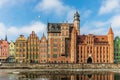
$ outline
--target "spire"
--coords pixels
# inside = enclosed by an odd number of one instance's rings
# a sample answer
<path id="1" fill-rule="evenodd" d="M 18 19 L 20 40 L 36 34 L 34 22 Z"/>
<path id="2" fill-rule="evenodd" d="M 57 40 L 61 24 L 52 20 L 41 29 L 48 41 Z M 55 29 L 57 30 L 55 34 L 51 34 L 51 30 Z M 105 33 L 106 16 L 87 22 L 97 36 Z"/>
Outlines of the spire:
<path id="1" fill-rule="evenodd" d="M 44 33 L 43 32 L 43 37 L 45 37 Z"/>
<path id="2" fill-rule="evenodd" d="M 74 15 L 74 20 L 76 20 L 80 21 L 79 17 L 81 16 L 79 14 L 77 10 Z"/>
<path id="3" fill-rule="evenodd" d="M 43 32 L 43 35 L 41 39 L 41 40 L 45 39 L 46 41 L 46 37 Z"/>
<path id="4" fill-rule="evenodd" d="M 34 30 L 33 32 L 32 30 L 32 34 L 35 34 Z"/>
<path id="5" fill-rule="evenodd" d="M 110 27 L 108 34 L 114 34 L 112 28 Z"/>
<path id="6" fill-rule="evenodd" d="M 7 41 L 7 34 L 5 37 L 5 41 Z"/>

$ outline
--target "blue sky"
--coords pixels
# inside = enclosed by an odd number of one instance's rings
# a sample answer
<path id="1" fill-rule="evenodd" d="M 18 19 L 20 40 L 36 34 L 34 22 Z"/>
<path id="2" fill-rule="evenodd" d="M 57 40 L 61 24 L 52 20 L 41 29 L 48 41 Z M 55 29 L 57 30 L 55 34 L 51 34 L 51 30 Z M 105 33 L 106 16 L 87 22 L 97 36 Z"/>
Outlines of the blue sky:
<path id="1" fill-rule="evenodd" d="M 0 38 L 4 39 L 4 38 L 6 34 L 8 35 L 8 39 L 9 41 L 11 40 L 15 41 L 18 37 L 20 34 L 24 34 L 26 37 L 27 38 L 32 31 L 35 31 L 39 37 L 40 39 L 43 33 L 47 34 L 46 32 L 47 22 L 63 22 L 65 23 L 67 21 L 71 23 L 73 22 L 73 16 L 76 10 L 79 11 L 80 15 L 80 30 L 81 34 L 90 34 L 101 35 L 105 35 L 107 34 L 110 27 L 110 25 L 113 29 L 115 36 L 119 36 L 120 32 L 120 0 L 92 0 L 94 1 L 88 0 L 0 0 Z"/>

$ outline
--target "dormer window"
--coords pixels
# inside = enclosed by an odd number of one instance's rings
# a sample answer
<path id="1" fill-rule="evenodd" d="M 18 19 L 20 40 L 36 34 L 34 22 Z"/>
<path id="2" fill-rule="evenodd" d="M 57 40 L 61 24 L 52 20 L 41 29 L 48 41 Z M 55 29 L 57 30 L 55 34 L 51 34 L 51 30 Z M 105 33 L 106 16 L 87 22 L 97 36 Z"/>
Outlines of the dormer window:
<path id="1" fill-rule="evenodd" d="M 101 39 L 104 40 L 104 38 Z"/>

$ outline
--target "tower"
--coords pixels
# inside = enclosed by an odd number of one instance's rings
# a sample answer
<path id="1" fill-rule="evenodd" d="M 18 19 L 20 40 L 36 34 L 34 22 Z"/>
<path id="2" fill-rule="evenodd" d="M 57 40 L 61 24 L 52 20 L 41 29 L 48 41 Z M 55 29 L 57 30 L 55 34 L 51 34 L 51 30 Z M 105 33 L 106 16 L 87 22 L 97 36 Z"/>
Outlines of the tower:
<path id="1" fill-rule="evenodd" d="M 80 18 L 78 11 L 76 11 L 76 13 L 74 15 L 74 26 L 77 31 L 77 34 L 80 35 L 80 21 L 79 16 Z"/>
<path id="2" fill-rule="evenodd" d="M 110 47 L 109 53 L 110 59 L 110 61 L 108 62 L 113 63 L 114 61 L 114 34 L 112 28 L 110 27 L 109 31 L 107 37 L 108 35 L 108 40 Z"/>
<path id="3" fill-rule="evenodd" d="M 75 28 L 75 26 L 72 30 L 71 37 L 71 63 L 76 63 L 76 54 L 77 42 L 77 32 Z"/>
<path id="4" fill-rule="evenodd" d="M 5 41 L 7 41 L 7 34 L 5 37 Z"/>

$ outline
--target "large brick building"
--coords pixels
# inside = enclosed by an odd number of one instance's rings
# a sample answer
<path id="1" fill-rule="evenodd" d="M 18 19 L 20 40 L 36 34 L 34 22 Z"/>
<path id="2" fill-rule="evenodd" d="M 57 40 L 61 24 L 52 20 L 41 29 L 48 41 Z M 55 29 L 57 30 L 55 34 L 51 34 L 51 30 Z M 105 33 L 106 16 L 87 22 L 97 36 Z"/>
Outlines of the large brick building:
<path id="1" fill-rule="evenodd" d="M 51 63 L 113 63 L 114 61 L 114 44 L 113 42 L 114 38 L 114 34 L 112 30 L 112 28 L 110 28 L 108 34 L 106 35 L 93 35 L 95 34 L 81 35 L 80 32 L 80 21 L 79 17 L 80 17 L 78 12 L 77 11 L 74 15 L 74 19 L 73 23 L 48 23 L 48 62 Z"/>
<path id="2" fill-rule="evenodd" d="M 84 35 L 79 35 L 78 38 L 78 46 L 77 44 L 78 48 L 78 57 L 79 55 L 78 59 L 78 62 L 81 63 L 113 63 L 114 61 L 114 50 L 113 45 L 114 47 L 113 41 L 113 37 L 114 39 L 113 34 L 111 27 L 107 35 L 103 35 L 97 36 L 92 34 Z"/>

